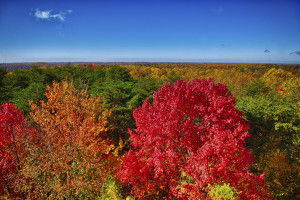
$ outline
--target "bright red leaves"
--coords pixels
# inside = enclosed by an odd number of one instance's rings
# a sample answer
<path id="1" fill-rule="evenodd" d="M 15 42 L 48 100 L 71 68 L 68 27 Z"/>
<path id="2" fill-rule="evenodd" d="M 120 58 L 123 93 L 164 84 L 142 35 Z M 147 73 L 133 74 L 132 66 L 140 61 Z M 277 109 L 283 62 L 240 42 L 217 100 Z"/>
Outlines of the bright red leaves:
<path id="1" fill-rule="evenodd" d="M 208 80 L 178 81 L 173 85 L 168 83 L 163 85 L 154 95 L 153 104 L 147 100 L 133 112 L 137 128 L 129 131 L 132 144 L 132 149 L 124 156 L 118 177 L 123 182 L 132 186 L 132 193 L 135 197 L 149 199 L 166 197 L 170 198 L 175 197 L 182 199 L 210 199 L 208 193 L 212 185 L 225 183 L 230 185 L 236 192 L 237 199 L 269 199 L 263 184 L 263 177 L 254 175 L 247 169 L 252 162 L 251 153 L 245 148 L 244 143 L 245 138 L 249 137 L 248 130 L 248 124 L 242 118 L 242 113 L 235 108 L 235 101 L 224 84 L 215 84 L 213 80 Z"/>
<path id="2" fill-rule="evenodd" d="M 26 154 L 25 146 L 27 141 L 36 133 L 33 129 L 28 127 L 26 122 L 25 117 L 22 111 L 15 107 L 15 105 L 10 103 L 6 103 L 0 106 L 0 194 L 4 192 L 5 189 L 9 191 L 11 195 L 13 192 L 11 186 L 17 177 L 18 169 L 20 166 L 20 162 Z"/>

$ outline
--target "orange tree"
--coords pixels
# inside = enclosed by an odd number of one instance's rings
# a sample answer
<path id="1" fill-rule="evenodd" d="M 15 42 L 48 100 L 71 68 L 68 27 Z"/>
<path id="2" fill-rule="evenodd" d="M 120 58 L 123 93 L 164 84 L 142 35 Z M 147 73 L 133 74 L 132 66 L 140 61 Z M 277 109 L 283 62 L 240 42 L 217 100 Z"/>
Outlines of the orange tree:
<path id="1" fill-rule="evenodd" d="M 27 161 L 24 165 L 22 172 L 24 180 L 20 187 L 22 191 L 27 191 L 27 199 L 94 199 L 101 195 L 101 189 L 105 182 L 113 172 L 117 159 L 112 152 L 114 148 L 113 143 L 108 140 L 106 135 L 107 129 L 107 119 L 110 115 L 109 111 L 103 109 L 99 103 L 100 99 L 90 97 L 86 90 L 76 90 L 73 85 L 63 81 L 59 83 L 54 82 L 52 87 L 48 87 L 45 94 L 47 101 L 41 101 L 39 106 L 31 102 L 32 111 L 30 115 L 35 124 L 40 128 L 40 139 L 39 143 L 32 146 Z"/>

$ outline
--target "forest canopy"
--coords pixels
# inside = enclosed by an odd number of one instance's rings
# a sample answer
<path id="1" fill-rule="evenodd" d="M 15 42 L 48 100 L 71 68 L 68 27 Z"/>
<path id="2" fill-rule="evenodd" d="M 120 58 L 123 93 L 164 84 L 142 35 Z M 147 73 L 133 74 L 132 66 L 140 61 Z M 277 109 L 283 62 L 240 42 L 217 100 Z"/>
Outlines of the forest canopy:
<path id="1" fill-rule="evenodd" d="M 0 198 L 17 199 L 186 199 L 295 199 L 299 197 L 300 173 L 300 74 L 299 65 L 219 64 L 173 63 L 145 63 L 110 65 L 86 64 L 73 64 L 50 66 L 44 63 L 40 63 L 28 69 L 0 70 Z"/>

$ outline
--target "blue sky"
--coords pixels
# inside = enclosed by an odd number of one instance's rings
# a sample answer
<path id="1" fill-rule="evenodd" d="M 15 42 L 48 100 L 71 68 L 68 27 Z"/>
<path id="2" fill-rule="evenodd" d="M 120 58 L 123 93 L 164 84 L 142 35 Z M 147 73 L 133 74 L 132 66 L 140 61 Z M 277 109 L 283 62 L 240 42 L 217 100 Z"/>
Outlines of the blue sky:
<path id="1" fill-rule="evenodd" d="M 0 0 L 0 62 L 25 62 L 48 61 L 52 62 L 89 61 L 134 61 L 197 62 L 231 62 L 300 63 L 300 0 L 262 0 L 258 1 L 226 0 L 221 1 L 213 0 L 174 0 L 170 1 L 164 0 L 86 0 L 82 1 L 62 0 Z"/>

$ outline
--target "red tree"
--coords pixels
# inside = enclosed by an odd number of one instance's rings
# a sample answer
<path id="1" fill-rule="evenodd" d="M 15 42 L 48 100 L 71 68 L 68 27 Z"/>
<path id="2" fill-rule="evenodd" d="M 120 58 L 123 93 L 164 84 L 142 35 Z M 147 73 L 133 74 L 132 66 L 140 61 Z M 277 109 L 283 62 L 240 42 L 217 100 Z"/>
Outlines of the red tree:
<path id="1" fill-rule="evenodd" d="M 26 145 L 28 140 L 34 135 L 35 131 L 29 127 L 28 127 L 26 122 L 25 117 L 22 111 L 16 108 L 14 104 L 7 103 L 0 106 L 0 195 L 4 193 L 5 191 L 9 193 L 9 195 L 16 195 L 12 187 L 17 177 L 18 171 L 20 168 L 21 161 L 25 158 L 26 152 Z"/>
<path id="2" fill-rule="evenodd" d="M 235 101 L 224 84 L 215 84 L 213 80 L 208 80 L 195 80 L 191 82 L 178 81 L 173 85 L 169 83 L 163 85 L 154 95 L 152 104 L 147 100 L 133 112 L 137 128 L 129 131 L 132 148 L 123 158 L 123 164 L 117 177 L 123 182 L 132 186 L 132 193 L 135 197 L 149 199 L 166 197 L 170 199 L 174 197 L 181 199 L 210 199 L 208 193 L 213 185 L 229 184 L 235 192 L 237 199 L 269 199 L 263 183 L 263 177 L 252 174 L 248 169 L 252 161 L 251 153 L 244 147 L 244 139 L 250 136 L 247 131 L 249 127 L 246 121 L 242 119 L 242 113 L 235 108 Z"/>

